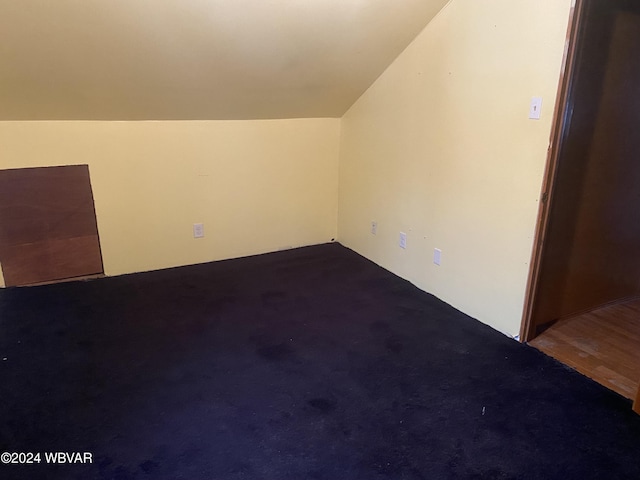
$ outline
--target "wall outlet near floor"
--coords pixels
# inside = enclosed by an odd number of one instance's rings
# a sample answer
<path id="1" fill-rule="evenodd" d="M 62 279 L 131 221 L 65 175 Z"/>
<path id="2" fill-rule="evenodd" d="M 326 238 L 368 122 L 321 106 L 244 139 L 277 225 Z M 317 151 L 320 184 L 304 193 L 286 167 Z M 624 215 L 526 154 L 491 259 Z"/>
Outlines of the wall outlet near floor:
<path id="1" fill-rule="evenodd" d="M 399 246 L 404 249 L 408 248 L 407 247 L 407 238 L 406 233 L 402 232 L 400 232 L 399 242 Z"/>
<path id="2" fill-rule="evenodd" d="M 434 249 L 433 262 L 434 264 L 439 265 L 441 264 L 441 256 L 442 252 L 440 249 L 436 248 Z"/>
<path id="3" fill-rule="evenodd" d="M 378 225 L 376 221 L 372 221 L 371 224 L 371 234 L 376 235 L 377 233 L 377 229 Z"/>
<path id="4" fill-rule="evenodd" d="M 203 223 L 197 223 L 193 224 L 193 237 L 196 238 L 203 238 L 204 236 L 204 230 Z"/>

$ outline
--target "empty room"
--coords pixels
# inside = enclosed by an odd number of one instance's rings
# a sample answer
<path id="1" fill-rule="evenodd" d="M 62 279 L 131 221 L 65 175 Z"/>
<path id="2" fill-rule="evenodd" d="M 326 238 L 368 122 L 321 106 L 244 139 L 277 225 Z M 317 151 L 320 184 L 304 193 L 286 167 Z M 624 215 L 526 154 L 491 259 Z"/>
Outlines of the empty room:
<path id="1" fill-rule="evenodd" d="M 638 141 L 633 128 L 639 123 L 640 9 L 629 0 L 0 0 L 0 479 L 361 479 L 640 479 L 640 258 Z"/>

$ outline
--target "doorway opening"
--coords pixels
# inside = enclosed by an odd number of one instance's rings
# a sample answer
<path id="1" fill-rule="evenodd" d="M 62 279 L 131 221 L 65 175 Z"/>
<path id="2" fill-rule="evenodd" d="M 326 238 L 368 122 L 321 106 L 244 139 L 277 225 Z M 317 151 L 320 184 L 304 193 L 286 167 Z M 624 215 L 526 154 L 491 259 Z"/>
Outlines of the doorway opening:
<path id="1" fill-rule="evenodd" d="M 640 121 L 640 4 L 630 0 L 578 0 L 573 11 L 564 71 L 561 79 L 549 157 L 543 192 L 521 333 L 521 338 L 628 398 L 636 398 L 640 382 L 640 235 L 640 135 L 636 132 Z"/>

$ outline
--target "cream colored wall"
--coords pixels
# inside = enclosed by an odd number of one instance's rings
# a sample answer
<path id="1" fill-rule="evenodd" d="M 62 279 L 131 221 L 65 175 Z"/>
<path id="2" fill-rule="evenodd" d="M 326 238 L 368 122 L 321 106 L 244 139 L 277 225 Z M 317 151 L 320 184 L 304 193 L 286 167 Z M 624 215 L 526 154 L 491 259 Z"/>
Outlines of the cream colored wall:
<path id="1" fill-rule="evenodd" d="M 89 164 L 106 275 L 114 275 L 242 256 L 298 246 L 327 242 L 336 236 L 337 214 L 339 118 L 253 121 L 73 122 L 0 122 L 0 169 L 75 164 Z M 205 238 L 193 239 L 192 224 L 204 222 Z"/>
<path id="2" fill-rule="evenodd" d="M 174 122 L 0 122 L 0 168 L 89 163 L 106 273 L 112 275 L 203 262 L 328 241 L 334 238 L 471 315 L 510 335 L 518 333 L 554 102 L 571 0 L 453 0 L 340 120 L 330 119 Z M 544 97 L 542 120 L 527 120 L 528 102 L 533 95 Z M 192 239 L 192 223 L 204 222 L 206 238 Z M 443 249 L 442 266 L 432 265 L 432 252 L 435 247 Z M 399 231 L 408 233 L 408 249 L 397 247 Z M 378 221 L 378 235 L 370 235 L 370 221 Z M 340 182 L 338 202 L 338 155 Z"/>
<path id="3" fill-rule="evenodd" d="M 519 330 L 553 110 L 562 60 L 571 0 L 453 0 L 428 26 L 342 118 L 338 241 L 463 311 L 505 333 L 515 336 Z M 532 96 L 543 96 L 542 119 L 528 120 L 529 102 Z M 432 264 L 434 247 L 442 250 L 442 266 Z M 398 247 L 399 231 L 407 232 L 407 250 Z M 378 221 L 378 234 L 370 234 L 370 221 Z"/>

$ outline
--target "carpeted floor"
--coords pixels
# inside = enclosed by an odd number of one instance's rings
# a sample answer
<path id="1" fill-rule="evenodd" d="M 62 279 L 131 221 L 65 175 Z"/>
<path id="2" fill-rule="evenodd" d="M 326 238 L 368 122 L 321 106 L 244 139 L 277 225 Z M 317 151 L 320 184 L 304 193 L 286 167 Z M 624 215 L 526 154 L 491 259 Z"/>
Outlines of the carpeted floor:
<path id="1" fill-rule="evenodd" d="M 640 418 L 631 412 L 629 402 L 529 347 L 516 342 L 474 320 L 336 243 L 247 258 L 99 280 L 0 291 L 0 452 L 41 452 L 41 463 L 0 465 L 1 479 L 300 479 L 640 479 Z M 44 452 L 91 452 L 93 463 L 56 465 L 45 462 Z"/>

